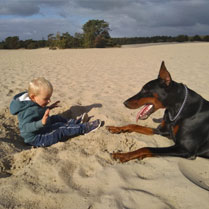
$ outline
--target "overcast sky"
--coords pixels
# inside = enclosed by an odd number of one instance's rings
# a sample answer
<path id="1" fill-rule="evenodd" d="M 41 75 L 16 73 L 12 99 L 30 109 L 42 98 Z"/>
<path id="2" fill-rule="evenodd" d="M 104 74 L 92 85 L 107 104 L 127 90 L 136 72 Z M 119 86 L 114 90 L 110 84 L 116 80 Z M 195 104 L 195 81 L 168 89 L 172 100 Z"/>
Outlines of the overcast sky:
<path id="1" fill-rule="evenodd" d="M 51 33 L 55 34 L 58 32 L 62 33 L 67 32 L 73 35 L 77 32 L 82 32 L 82 26 L 89 20 L 93 19 L 104 20 L 109 23 L 111 37 L 135 37 L 163 35 L 177 36 L 181 34 L 188 35 L 209 35 L 209 0 L 0 0 L 0 40 L 4 40 L 7 36 L 19 36 L 20 40 L 31 39 L 41 40 L 42 38 L 47 39 L 47 35 Z"/>

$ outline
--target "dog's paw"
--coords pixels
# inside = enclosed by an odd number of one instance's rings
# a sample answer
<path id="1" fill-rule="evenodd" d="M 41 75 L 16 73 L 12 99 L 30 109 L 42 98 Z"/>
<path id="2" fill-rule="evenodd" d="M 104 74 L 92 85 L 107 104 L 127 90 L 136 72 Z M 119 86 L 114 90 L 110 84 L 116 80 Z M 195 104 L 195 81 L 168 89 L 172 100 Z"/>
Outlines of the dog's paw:
<path id="1" fill-rule="evenodd" d="M 125 162 L 129 161 L 129 159 L 126 153 L 111 153 L 111 157 L 115 160 L 119 160 L 121 163 L 125 163 Z"/>
<path id="2" fill-rule="evenodd" d="M 121 129 L 119 127 L 111 126 L 106 126 L 106 129 L 110 132 L 114 134 L 118 134 L 121 133 Z"/>

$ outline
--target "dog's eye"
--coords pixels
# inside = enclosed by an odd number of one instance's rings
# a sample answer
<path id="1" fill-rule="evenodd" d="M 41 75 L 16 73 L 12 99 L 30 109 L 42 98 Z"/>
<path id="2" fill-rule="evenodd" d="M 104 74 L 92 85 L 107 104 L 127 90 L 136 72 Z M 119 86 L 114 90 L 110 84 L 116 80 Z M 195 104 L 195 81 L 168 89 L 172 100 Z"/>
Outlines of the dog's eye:
<path id="1" fill-rule="evenodd" d="M 143 89 L 142 88 L 141 93 L 145 94 L 147 91 L 148 90 Z"/>

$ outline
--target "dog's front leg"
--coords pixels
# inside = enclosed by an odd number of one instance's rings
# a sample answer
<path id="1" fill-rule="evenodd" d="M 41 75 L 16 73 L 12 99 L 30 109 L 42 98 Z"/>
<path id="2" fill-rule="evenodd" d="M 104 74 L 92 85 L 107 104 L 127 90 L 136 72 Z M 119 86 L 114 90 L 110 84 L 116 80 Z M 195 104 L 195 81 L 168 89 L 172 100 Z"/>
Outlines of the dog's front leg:
<path id="1" fill-rule="evenodd" d="M 156 156 L 148 149 L 150 148 L 141 148 L 137 150 L 132 152 L 122 153 L 112 153 L 111 155 L 114 160 L 118 160 L 123 163 L 131 160 L 137 159 L 142 160 L 144 158 L 148 157 L 152 157 Z"/>
<path id="2" fill-rule="evenodd" d="M 119 127 L 113 126 L 106 126 L 107 130 L 112 133 L 115 134 L 117 134 L 127 132 L 132 133 L 130 132 L 135 132 L 147 135 L 151 135 L 155 134 L 155 129 L 151 128 L 138 125 L 132 124 L 128 125 Z"/>

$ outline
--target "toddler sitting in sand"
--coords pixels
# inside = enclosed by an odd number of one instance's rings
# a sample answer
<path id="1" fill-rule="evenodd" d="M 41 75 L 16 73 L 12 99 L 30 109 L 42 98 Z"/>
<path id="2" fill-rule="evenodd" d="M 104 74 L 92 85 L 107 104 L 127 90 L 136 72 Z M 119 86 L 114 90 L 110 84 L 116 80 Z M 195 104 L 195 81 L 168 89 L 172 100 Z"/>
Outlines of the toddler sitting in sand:
<path id="1" fill-rule="evenodd" d="M 37 147 L 44 147 L 49 146 L 58 142 L 59 141 L 63 141 L 71 137 L 88 133 L 95 130 L 101 126 L 101 120 L 96 120 L 92 122 L 88 122 L 88 116 L 86 112 L 78 119 L 71 119 L 68 121 L 62 117 L 58 115 L 49 116 L 50 110 L 54 108 L 58 107 L 59 100 L 48 107 L 53 91 L 53 87 L 51 83 L 43 77 L 40 77 L 33 80 L 29 83 L 28 92 L 23 92 L 16 95 L 13 99 L 10 105 L 10 112 L 14 115 L 18 116 L 20 132 L 21 136 L 24 138 L 24 142 L 30 145 Z"/>

